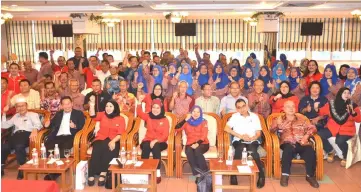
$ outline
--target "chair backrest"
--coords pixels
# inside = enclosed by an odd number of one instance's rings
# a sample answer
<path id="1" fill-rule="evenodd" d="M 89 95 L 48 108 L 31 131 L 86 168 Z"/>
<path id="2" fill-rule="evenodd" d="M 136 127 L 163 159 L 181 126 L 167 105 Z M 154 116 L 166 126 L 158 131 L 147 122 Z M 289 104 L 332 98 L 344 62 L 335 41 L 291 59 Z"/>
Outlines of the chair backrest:
<path id="1" fill-rule="evenodd" d="M 267 118 L 267 127 L 269 130 L 272 125 L 274 119 L 279 117 L 280 116 L 285 115 L 285 113 L 274 113 L 270 114 Z M 300 113 L 296 113 L 296 115 L 297 117 L 302 119 L 309 123 L 310 123 L 310 121 L 307 117 Z"/>
<path id="2" fill-rule="evenodd" d="M 40 121 L 44 124 L 48 119 L 49 121 L 51 117 L 51 113 L 50 112 L 46 110 L 34 109 L 29 109 L 28 111 L 36 113 L 39 115 Z"/>
<path id="3" fill-rule="evenodd" d="M 208 129 L 208 134 L 207 139 L 208 137 L 210 147 L 215 146 L 217 146 L 216 145 L 218 130 L 221 127 L 218 127 L 219 123 L 215 117 L 209 114 L 205 114 L 207 113 L 203 114 L 203 117 L 206 121 L 207 119 Z M 183 145 L 186 145 L 187 139 L 187 137 L 184 131 L 183 131 L 182 135 Z"/>
<path id="4" fill-rule="evenodd" d="M 139 144 L 141 143 L 145 136 L 147 129 L 145 127 L 145 121 L 141 119 L 140 118 L 140 123 L 138 132 L 139 136 Z M 170 113 L 166 112 L 165 115 L 169 122 L 169 132 L 170 134 L 175 125 L 173 124 L 176 123 L 174 115 Z"/>
<path id="5" fill-rule="evenodd" d="M 122 116 L 124 118 L 125 122 L 125 128 L 126 132 L 132 131 L 131 130 L 133 126 L 134 114 L 130 112 L 123 112 L 119 114 L 121 115 L 119 116 Z"/>

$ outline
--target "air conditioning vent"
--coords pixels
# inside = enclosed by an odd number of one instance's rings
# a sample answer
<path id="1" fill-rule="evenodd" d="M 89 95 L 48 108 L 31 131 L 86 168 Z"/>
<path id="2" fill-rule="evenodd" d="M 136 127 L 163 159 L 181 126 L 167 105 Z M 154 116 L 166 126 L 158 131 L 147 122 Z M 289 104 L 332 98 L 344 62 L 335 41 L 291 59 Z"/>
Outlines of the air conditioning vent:
<path id="1" fill-rule="evenodd" d="M 111 5 L 114 7 L 122 9 L 129 9 L 140 8 L 144 8 L 143 5 L 139 4 L 119 4 L 117 5 Z"/>

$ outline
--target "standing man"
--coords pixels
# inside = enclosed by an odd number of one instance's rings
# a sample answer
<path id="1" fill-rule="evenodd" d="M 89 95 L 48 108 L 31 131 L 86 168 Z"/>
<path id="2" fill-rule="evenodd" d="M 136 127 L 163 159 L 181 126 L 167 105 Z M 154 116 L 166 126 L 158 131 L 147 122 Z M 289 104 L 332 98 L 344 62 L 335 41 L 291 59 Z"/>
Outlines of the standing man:
<path id="1" fill-rule="evenodd" d="M 27 108 L 30 109 L 40 109 L 40 96 L 39 92 L 34 90 L 30 88 L 30 84 L 29 80 L 25 79 L 24 79 L 19 82 L 20 87 L 20 93 L 12 97 L 11 101 L 11 105 L 14 106 L 15 106 L 16 102 L 19 97 L 25 98 L 27 103 Z"/>
<path id="2" fill-rule="evenodd" d="M 15 150 L 17 161 L 20 166 L 26 163 L 26 157 L 27 155 L 25 150 L 29 145 L 29 141 L 35 141 L 37 136 L 38 131 L 43 127 L 38 114 L 33 112 L 28 112 L 26 99 L 22 97 L 18 97 L 15 102 L 15 105 L 17 113 L 9 120 L 6 120 L 6 115 L 7 109 L 4 109 L 2 119 L 1 128 L 6 129 L 10 128 L 14 126 L 15 127 L 7 143 L 2 144 L 1 149 L 1 161 L 2 167 L 1 172 L 3 176 L 4 172 L 4 168 L 5 162 L 8 156 L 11 152 L 11 150 Z M 17 179 L 19 180 L 23 179 L 23 171 L 18 171 Z"/>
<path id="3" fill-rule="evenodd" d="M 235 103 L 238 99 L 242 99 L 246 101 L 248 104 L 248 102 L 247 98 L 241 95 L 240 84 L 239 86 L 238 82 L 232 82 L 230 85 L 230 94 L 229 94 L 221 99 L 220 110 L 219 110 L 221 115 L 223 116 L 228 113 L 232 112 L 236 112 Z"/>
<path id="4" fill-rule="evenodd" d="M 83 65 L 82 67 L 84 68 L 89 66 L 88 60 L 84 57 L 82 55 L 82 49 L 80 47 L 76 47 L 74 51 L 74 55 L 75 53 L 74 57 L 73 57 L 68 60 L 72 60 L 73 61 L 75 65 L 75 69 L 78 70 L 80 62 L 80 61 L 83 57 L 84 60 Z"/>
<path id="5" fill-rule="evenodd" d="M 101 112 L 105 110 L 105 106 L 108 101 L 112 98 L 106 91 L 102 91 L 101 88 L 102 87 L 101 82 L 99 79 L 94 79 L 92 83 L 92 87 L 93 91 L 89 93 L 85 96 L 84 103 L 84 109 L 87 110 L 89 109 L 89 103 L 91 99 L 91 98 L 95 100 L 95 112 Z"/>
<path id="6" fill-rule="evenodd" d="M 8 81 L 8 89 L 16 94 L 18 94 L 20 91 L 19 82 L 24 79 L 26 78 L 18 72 L 21 70 L 19 65 L 15 63 L 11 63 L 9 66 L 9 74 L 4 75 L 4 76 Z"/>
<path id="7" fill-rule="evenodd" d="M 206 83 L 205 84 L 201 86 L 202 92 L 202 96 L 197 98 L 195 101 L 195 105 L 196 105 L 200 106 L 203 112 L 215 113 L 218 114 L 219 112 L 220 101 L 217 96 L 212 96 L 212 89 L 210 84 Z"/>
<path id="8" fill-rule="evenodd" d="M 49 75 L 53 76 L 53 72 L 52 67 L 48 59 L 48 54 L 45 52 L 40 52 L 39 55 L 39 60 L 41 64 L 41 67 L 37 77 L 37 81 L 39 81 L 43 80 L 45 75 Z"/>
<path id="9" fill-rule="evenodd" d="M 83 68 L 81 64 L 79 67 L 79 73 L 85 76 L 86 88 L 91 88 L 92 81 L 95 79 L 94 75 L 90 67 Z M 89 58 L 89 67 L 90 65 L 93 69 L 100 70 L 99 61 L 97 57 L 96 56 L 92 56 L 90 57 Z"/>
<path id="10" fill-rule="evenodd" d="M 70 79 L 69 82 L 69 88 L 70 92 L 68 93 L 69 94 L 64 96 L 70 96 L 73 101 L 73 108 L 77 110 L 83 111 L 85 109 L 83 108 L 84 100 L 85 96 L 84 95 L 80 93 L 79 88 L 79 81 L 76 79 Z"/>
<path id="11" fill-rule="evenodd" d="M 261 115 L 266 119 L 269 115 L 271 112 L 271 107 L 269 103 L 268 102 L 269 98 L 268 94 L 264 93 L 263 92 L 264 87 L 264 83 L 262 80 L 258 79 L 256 79 L 253 86 L 253 91 L 249 94 L 248 95 L 249 107 L 252 112 L 257 113 Z"/>
<path id="12" fill-rule="evenodd" d="M 66 61 L 65 57 L 61 56 L 60 55 L 57 59 L 57 63 L 58 65 L 55 64 L 53 56 L 54 52 L 54 50 L 50 50 L 50 59 L 51 57 L 50 61 L 52 65 L 52 70 L 53 68 L 54 73 L 58 71 L 65 72 L 69 71 L 68 70 L 66 65 Z"/>
<path id="13" fill-rule="evenodd" d="M 31 85 L 35 82 L 37 81 L 37 77 L 39 72 L 35 69 L 32 66 L 32 65 L 31 61 L 25 61 L 24 64 L 25 71 L 24 72 L 24 76 L 29 80 Z"/>
<path id="14" fill-rule="evenodd" d="M 110 76 L 106 77 L 104 81 L 104 85 L 103 90 L 108 92 L 111 96 L 112 95 L 119 93 L 120 89 L 119 86 L 119 82 L 124 79 L 123 77 L 119 76 L 118 71 L 118 65 L 114 62 L 112 63 L 111 63 L 109 71 L 110 71 Z"/>
<path id="15" fill-rule="evenodd" d="M 1 78 L 1 113 L 5 114 L 4 113 L 3 111 L 6 105 L 8 108 L 10 105 L 10 100 L 14 93 L 14 92 L 9 90 L 8 87 L 8 80 L 6 78 L 2 77 Z"/>

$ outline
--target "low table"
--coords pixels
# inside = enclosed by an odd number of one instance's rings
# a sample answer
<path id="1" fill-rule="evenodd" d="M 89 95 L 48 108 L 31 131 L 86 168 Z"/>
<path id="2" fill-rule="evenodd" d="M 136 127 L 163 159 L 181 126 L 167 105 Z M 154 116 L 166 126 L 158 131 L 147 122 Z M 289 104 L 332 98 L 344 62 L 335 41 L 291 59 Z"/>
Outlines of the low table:
<path id="1" fill-rule="evenodd" d="M 253 166 L 250 166 L 251 170 L 251 173 L 240 173 L 237 168 L 237 166 L 241 166 L 241 160 L 234 160 L 232 165 L 226 165 L 226 161 L 225 160 L 222 162 L 218 162 L 218 159 L 210 159 L 209 162 L 210 170 L 212 173 L 212 178 L 213 192 L 217 189 L 248 189 L 251 191 L 255 191 L 256 187 L 256 177 L 259 170 L 257 166 L 253 160 Z M 222 175 L 220 176 L 227 175 L 240 175 L 245 176 L 249 175 L 250 177 L 250 186 L 229 185 L 216 185 L 215 182 L 215 176 L 218 175 Z"/>
<path id="2" fill-rule="evenodd" d="M 39 159 L 39 165 L 27 164 L 25 164 L 19 167 L 19 170 L 22 170 L 24 173 L 24 179 L 27 180 L 28 178 L 28 174 L 35 174 L 35 179 L 38 180 L 38 174 L 61 174 L 61 185 L 62 191 L 71 191 L 74 189 L 73 180 L 73 172 L 75 159 L 69 158 L 69 162 L 64 162 L 66 161 L 65 157 L 60 159 L 65 163 L 63 165 L 59 165 L 59 167 L 55 162 L 52 164 L 48 164 L 46 163 L 50 160 L 48 159 Z M 70 185 L 66 185 L 66 172 L 69 172 Z"/>
<path id="3" fill-rule="evenodd" d="M 117 165 L 110 165 L 109 169 L 112 173 L 112 187 L 113 191 L 117 190 L 121 191 L 121 189 L 126 187 L 131 188 L 147 188 L 154 192 L 158 191 L 157 190 L 156 176 L 156 172 L 159 161 L 158 159 L 141 159 L 137 161 L 142 161 L 143 163 L 141 166 L 137 167 L 134 166 L 134 164 L 130 165 L 125 165 L 124 168 L 121 168 Z M 145 174 L 150 176 L 148 182 L 148 184 L 119 184 L 119 181 L 117 181 L 118 185 L 116 190 L 115 177 L 116 174 L 118 174 L 118 179 L 119 177 L 120 179 L 119 174 L 141 174 L 145 175 Z"/>

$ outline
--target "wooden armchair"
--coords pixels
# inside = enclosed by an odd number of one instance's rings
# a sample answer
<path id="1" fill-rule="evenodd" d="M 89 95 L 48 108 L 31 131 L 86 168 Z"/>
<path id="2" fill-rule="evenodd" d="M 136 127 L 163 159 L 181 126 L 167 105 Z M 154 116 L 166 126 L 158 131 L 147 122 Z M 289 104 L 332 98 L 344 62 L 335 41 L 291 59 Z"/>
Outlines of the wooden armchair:
<path id="1" fill-rule="evenodd" d="M 216 114 L 212 113 L 204 113 L 203 118 L 207 120 L 208 126 L 208 135 L 209 145 L 210 145 L 209 149 L 204 155 L 204 156 L 206 160 L 219 158 L 218 157 L 218 152 L 220 152 L 224 150 L 223 145 L 223 128 L 220 126 L 222 125 L 220 117 Z M 181 178 L 183 174 L 183 167 L 186 162 L 187 162 L 187 158 L 185 152 L 185 148 L 182 146 L 185 146 L 187 139 L 185 134 L 183 130 L 182 133 L 178 132 L 175 138 L 176 164 L 176 176 L 177 178 Z"/>
<path id="2" fill-rule="evenodd" d="M 93 136 L 93 132 L 95 128 L 97 123 L 99 124 L 99 122 L 93 121 L 92 121 L 87 130 L 82 133 L 80 144 L 80 160 L 88 160 L 91 156 L 92 152 L 92 148 L 89 144 L 91 139 Z M 125 123 L 126 131 L 125 133 L 121 135 L 120 144 L 120 150 L 122 146 L 126 148 L 126 143 L 128 135 L 131 131 L 133 126 L 134 118 L 134 114 L 129 112 L 123 112 L 119 115 L 121 116 L 125 119 Z"/>
<path id="3" fill-rule="evenodd" d="M 266 151 L 266 155 L 264 156 L 260 156 L 263 163 L 264 163 L 265 167 L 265 173 L 266 177 L 271 177 L 272 175 L 272 158 L 273 154 L 272 145 L 272 140 L 270 132 L 269 132 L 264 120 L 263 116 L 262 116 L 258 114 L 259 119 L 260 119 L 262 130 L 262 137 L 263 141 L 262 146 L 265 151 Z M 224 139 L 225 157 L 227 156 L 228 150 L 231 145 L 230 137 L 230 133 L 224 132 Z M 224 128 L 229 119 L 234 113 L 227 113 L 222 119 L 222 128 Z"/>
<path id="4" fill-rule="evenodd" d="M 173 153 L 174 149 L 174 136 L 177 119 L 175 115 L 169 112 L 166 112 L 165 114 L 169 122 L 170 126 L 170 130 L 168 139 L 167 144 L 168 142 L 168 147 L 167 149 L 162 151 L 161 154 L 161 161 L 165 168 L 166 174 L 167 177 L 173 176 L 174 161 L 174 157 Z M 135 124 L 133 129 L 129 135 L 127 141 L 127 149 L 131 151 L 134 146 L 137 147 L 138 154 L 138 158 L 141 154 L 140 144 L 144 138 L 146 133 L 146 129 L 144 123 L 146 123 L 142 119 L 138 117 L 136 120 Z M 152 157 L 152 152 L 150 156 Z"/>
<path id="5" fill-rule="evenodd" d="M 316 171 L 315 175 L 317 180 L 322 180 L 324 172 L 323 167 L 323 146 L 321 138 L 316 134 L 315 134 L 310 138 L 313 144 L 314 149 L 316 153 Z M 273 167 L 274 175 L 276 179 L 280 179 L 281 175 L 281 153 L 279 137 L 274 133 L 271 133 L 273 144 Z M 274 119 L 282 115 L 284 115 L 284 113 L 272 113 L 269 117 L 268 115 L 267 122 L 268 128 L 269 130 L 271 126 Z M 301 118 L 307 122 L 310 122 L 308 118 L 305 116 L 299 113 L 296 114 L 297 118 Z M 299 164 L 305 164 L 304 160 L 300 159 L 294 159 L 293 158 L 292 163 Z M 301 176 L 299 175 L 292 175 L 295 176 Z"/>
<path id="6" fill-rule="evenodd" d="M 83 132 L 86 131 L 89 126 L 91 122 L 91 119 L 88 113 L 84 111 L 85 121 L 83 128 L 75 135 L 73 145 L 73 153 L 72 155 L 75 160 L 75 166 L 79 161 L 79 156 L 80 140 Z M 41 145 L 44 141 L 45 137 L 50 133 L 50 128 L 44 128 L 38 133 L 36 145 L 37 150 L 39 151 L 41 147 Z"/>

